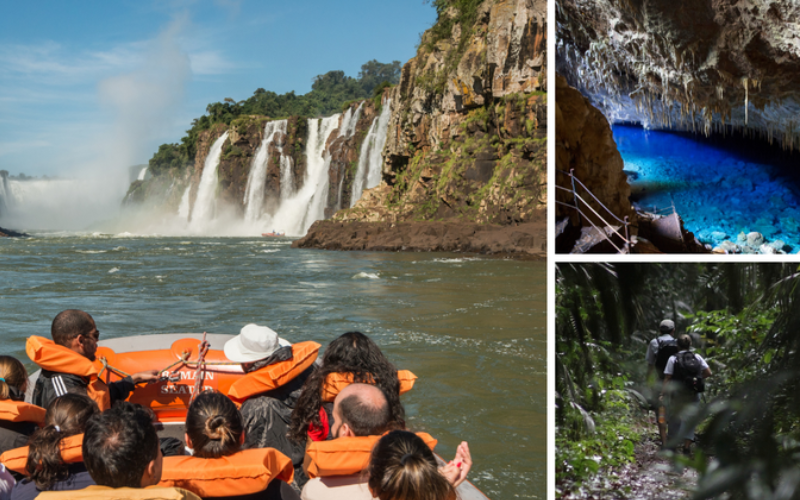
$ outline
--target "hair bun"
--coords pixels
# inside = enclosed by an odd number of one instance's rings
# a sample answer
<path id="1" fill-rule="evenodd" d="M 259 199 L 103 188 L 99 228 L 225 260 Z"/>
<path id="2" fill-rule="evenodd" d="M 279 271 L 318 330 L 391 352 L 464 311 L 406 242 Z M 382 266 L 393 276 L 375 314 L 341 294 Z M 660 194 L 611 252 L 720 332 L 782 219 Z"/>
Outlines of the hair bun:
<path id="1" fill-rule="evenodd" d="M 215 415 L 207 420 L 206 429 L 207 436 L 212 440 L 222 440 L 227 433 L 226 420 L 223 416 L 219 415 Z"/>

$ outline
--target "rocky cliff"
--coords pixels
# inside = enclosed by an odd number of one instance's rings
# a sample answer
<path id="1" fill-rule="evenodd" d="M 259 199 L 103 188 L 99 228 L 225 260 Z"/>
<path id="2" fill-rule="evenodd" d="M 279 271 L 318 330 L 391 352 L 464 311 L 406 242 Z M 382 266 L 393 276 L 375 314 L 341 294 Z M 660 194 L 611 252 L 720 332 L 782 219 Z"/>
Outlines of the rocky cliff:
<path id="1" fill-rule="evenodd" d="M 386 92 L 386 100 L 392 106 L 380 186 L 366 192 L 352 209 L 339 211 L 333 216 L 336 221 L 386 222 L 448 220 L 472 224 L 523 224 L 532 221 L 546 203 L 546 2 L 526 0 L 486 0 L 478 5 L 471 20 L 454 6 L 441 13 L 437 25 L 423 35 L 417 55 L 404 65 L 399 85 Z"/>
<path id="2" fill-rule="evenodd" d="M 611 120 L 637 122 L 653 128 L 677 129 L 709 134 L 715 132 L 744 134 L 778 142 L 788 149 L 800 147 L 800 132 L 797 116 L 800 105 L 800 45 L 797 41 L 797 20 L 800 16 L 800 4 L 790 0 L 576 0 L 558 0 L 556 7 L 558 28 L 557 51 L 557 70 L 585 95 Z"/>

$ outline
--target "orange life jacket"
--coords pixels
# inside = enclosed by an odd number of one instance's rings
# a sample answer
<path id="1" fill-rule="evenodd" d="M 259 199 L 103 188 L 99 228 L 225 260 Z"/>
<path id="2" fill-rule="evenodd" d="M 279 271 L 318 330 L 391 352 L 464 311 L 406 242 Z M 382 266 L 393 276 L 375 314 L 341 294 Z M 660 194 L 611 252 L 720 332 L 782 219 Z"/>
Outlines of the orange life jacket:
<path id="1" fill-rule="evenodd" d="M 372 449 L 382 436 L 366 436 L 362 437 L 344 437 L 331 440 L 311 442 L 307 447 L 304 467 L 309 478 L 348 475 L 359 473 L 368 467 Z M 438 442 L 426 433 L 416 433 L 432 451 Z"/>
<path id="2" fill-rule="evenodd" d="M 35 498 L 43 500 L 117 500 L 121 499 L 130 500 L 202 500 L 192 492 L 176 488 L 165 488 L 157 486 L 150 486 L 143 488 L 112 488 L 105 486 L 92 485 L 80 490 L 54 491 L 43 491 Z"/>
<path id="3" fill-rule="evenodd" d="M 280 387 L 291 381 L 312 365 L 317 358 L 317 354 L 321 346 L 315 342 L 308 341 L 297 343 L 291 346 L 293 357 L 289 360 L 272 364 L 253 372 L 249 373 L 235 381 L 230 387 L 228 394 L 231 400 L 240 405 L 249 398 Z"/>
<path id="4" fill-rule="evenodd" d="M 0 420 L 12 422 L 32 422 L 37 424 L 42 427 L 45 419 L 46 410 L 38 406 L 19 401 L 7 400 L 2 400 L 0 403 Z"/>
<path id="5" fill-rule="evenodd" d="M 215 459 L 207 459 L 190 456 L 178 456 L 164 457 L 162 478 L 158 486 L 182 488 L 192 492 L 203 498 L 236 496 L 256 493 L 264 491 L 272 480 L 278 479 L 289 483 L 293 480 L 294 470 L 292 460 L 274 448 L 243 450 L 232 455 Z"/>
<path id="6" fill-rule="evenodd" d="M 0 463 L 4 464 L 6 468 L 13 471 L 24 475 L 28 475 L 26 467 L 30 448 L 26 446 L 6 451 L 0 457 Z M 83 461 L 82 450 L 83 434 L 79 434 L 63 438 L 60 443 L 60 448 L 61 458 L 64 463 L 77 463 Z"/>
<path id="7" fill-rule="evenodd" d="M 102 367 L 98 362 L 93 362 L 81 355 L 63 346 L 55 344 L 52 340 L 37 336 L 31 336 L 26 343 L 26 352 L 30 359 L 41 368 L 49 371 L 72 374 L 89 379 L 87 390 L 88 396 L 97 403 L 101 412 L 110 408 L 110 397 L 108 386 L 97 377 Z"/>
<path id="8" fill-rule="evenodd" d="M 354 374 L 350 373 L 330 373 L 326 378 L 325 382 L 322 389 L 322 402 L 333 402 L 335 398 L 344 388 L 353 383 Z M 397 374 L 400 385 L 400 394 L 404 394 L 413 388 L 415 382 L 418 377 L 408 370 L 399 370 Z M 367 383 L 373 383 L 372 381 Z"/>

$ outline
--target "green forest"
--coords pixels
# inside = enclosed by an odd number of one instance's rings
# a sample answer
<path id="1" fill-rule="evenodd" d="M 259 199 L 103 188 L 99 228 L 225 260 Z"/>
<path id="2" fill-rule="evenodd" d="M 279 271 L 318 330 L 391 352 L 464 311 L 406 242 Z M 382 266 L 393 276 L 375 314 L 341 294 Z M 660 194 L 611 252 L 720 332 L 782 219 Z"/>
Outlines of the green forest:
<path id="1" fill-rule="evenodd" d="M 665 498 L 800 499 L 800 397 L 798 371 L 800 364 L 800 287 L 800 268 L 797 264 L 749 263 L 735 264 L 691 263 L 561 264 L 557 266 L 556 307 L 556 485 L 558 498 Z M 664 319 L 674 321 L 676 334 L 689 334 L 694 352 L 706 360 L 711 372 L 699 403 L 687 406 L 679 416 L 696 427 L 695 440 L 688 453 L 674 451 L 674 442 L 660 443 L 655 411 L 662 382 L 647 378 L 646 352 Z"/>
<path id="2" fill-rule="evenodd" d="M 226 98 L 222 101 L 209 104 L 204 115 L 192 121 L 191 127 L 181 139 L 179 143 L 163 144 L 149 161 L 148 170 L 151 175 L 157 176 L 171 169 L 181 170 L 194 162 L 198 135 L 218 123 L 230 124 L 232 120 L 244 115 L 260 115 L 275 119 L 282 119 L 291 116 L 297 116 L 305 118 L 328 116 L 342 111 L 342 108 L 352 101 L 379 97 L 385 87 L 398 84 L 402 65 L 397 61 L 387 64 L 372 60 L 362 65 L 357 78 L 346 76 L 343 71 L 331 71 L 315 77 L 310 92 L 297 96 L 294 91 L 280 95 L 262 88 L 256 89 L 253 95 L 247 99 L 238 102 L 230 98 Z"/>

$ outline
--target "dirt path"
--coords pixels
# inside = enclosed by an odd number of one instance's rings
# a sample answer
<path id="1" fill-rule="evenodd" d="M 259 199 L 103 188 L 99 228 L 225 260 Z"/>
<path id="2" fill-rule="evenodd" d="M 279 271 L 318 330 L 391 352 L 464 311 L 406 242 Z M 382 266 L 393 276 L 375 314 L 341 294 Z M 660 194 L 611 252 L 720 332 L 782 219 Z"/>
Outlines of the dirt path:
<path id="1" fill-rule="evenodd" d="M 697 472 L 691 469 L 677 470 L 670 460 L 660 454 L 660 440 L 657 435 L 655 425 L 644 420 L 641 425 L 647 425 L 647 432 L 641 441 L 635 445 L 635 461 L 625 466 L 604 470 L 581 487 L 562 498 L 587 500 L 604 499 L 627 500 L 680 500 L 688 498 L 695 487 L 697 479 Z"/>

